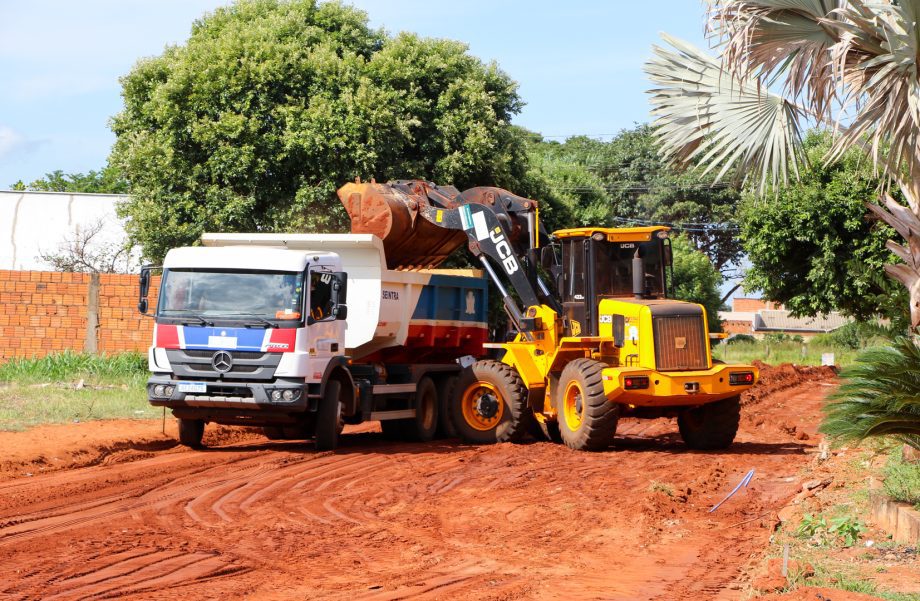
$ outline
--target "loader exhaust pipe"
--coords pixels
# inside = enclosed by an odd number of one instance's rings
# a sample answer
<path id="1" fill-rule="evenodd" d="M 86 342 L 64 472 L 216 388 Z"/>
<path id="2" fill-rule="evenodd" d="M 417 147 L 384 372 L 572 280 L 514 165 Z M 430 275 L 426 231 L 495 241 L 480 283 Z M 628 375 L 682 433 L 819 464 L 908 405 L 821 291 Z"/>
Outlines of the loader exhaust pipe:
<path id="1" fill-rule="evenodd" d="M 642 299 L 645 295 L 644 270 L 643 262 L 639 255 L 638 248 L 632 260 L 633 293 L 636 299 Z"/>

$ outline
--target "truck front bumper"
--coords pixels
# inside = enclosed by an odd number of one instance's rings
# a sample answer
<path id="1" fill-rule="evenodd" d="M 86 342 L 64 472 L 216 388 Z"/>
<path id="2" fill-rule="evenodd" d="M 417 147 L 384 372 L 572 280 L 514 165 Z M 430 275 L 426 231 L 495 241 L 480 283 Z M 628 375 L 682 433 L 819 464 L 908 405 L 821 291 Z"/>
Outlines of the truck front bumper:
<path id="1" fill-rule="evenodd" d="M 233 409 L 295 413 L 315 410 L 315 400 L 308 395 L 308 389 L 303 380 L 278 378 L 272 383 L 222 382 L 211 381 L 194 383 L 204 386 L 204 391 L 184 392 L 179 389 L 193 383 L 184 380 L 176 380 L 168 374 L 154 374 L 147 381 L 147 397 L 151 405 L 167 407 L 172 409 L 189 408 L 229 408 Z M 290 391 L 294 397 L 289 400 L 284 399 L 283 391 Z M 273 391 L 282 391 L 281 398 L 273 398 Z"/>
<path id="2" fill-rule="evenodd" d="M 610 401 L 641 407 L 696 406 L 736 396 L 749 389 L 758 381 L 759 373 L 756 367 L 749 365 L 716 364 L 708 370 L 662 372 L 640 368 L 620 367 L 605 368 L 602 372 L 602 376 L 605 393 Z M 648 377 L 648 388 L 627 390 L 626 383 L 627 378 Z M 732 384 L 729 375 L 733 373 L 753 373 L 753 381 L 745 384 Z"/>

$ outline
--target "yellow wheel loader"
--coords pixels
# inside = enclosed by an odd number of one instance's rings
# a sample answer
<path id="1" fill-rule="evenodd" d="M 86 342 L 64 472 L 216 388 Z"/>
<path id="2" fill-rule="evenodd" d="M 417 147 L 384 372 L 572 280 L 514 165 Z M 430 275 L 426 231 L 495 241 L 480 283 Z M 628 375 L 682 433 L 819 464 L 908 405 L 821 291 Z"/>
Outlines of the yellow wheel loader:
<path id="1" fill-rule="evenodd" d="M 752 365 L 730 365 L 713 360 L 706 314 L 701 305 L 668 299 L 672 259 L 668 227 L 596 228 L 561 229 L 549 235 L 540 227 L 538 203 L 498 188 L 480 187 L 460 192 L 452 187 L 413 180 L 383 184 L 358 182 L 341 187 L 339 196 L 351 216 L 353 233 L 374 233 L 383 239 L 391 269 L 434 268 L 465 241 L 500 293 L 512 330 L 506 341 L 486 343 L 499 359 L 478 360 L 464 368 L 449 407 L 452 422 L 461 439 L 473 443 L 515 441 L 532 432 L 579 450 L 604 450 L 612 443 L 620 416 L 643 418 L 676 417 L 683 441 L 693 449 L 722 449 L 733 443 L 740 417 L 740 394 L 755 384 L 759 373 Z"/>

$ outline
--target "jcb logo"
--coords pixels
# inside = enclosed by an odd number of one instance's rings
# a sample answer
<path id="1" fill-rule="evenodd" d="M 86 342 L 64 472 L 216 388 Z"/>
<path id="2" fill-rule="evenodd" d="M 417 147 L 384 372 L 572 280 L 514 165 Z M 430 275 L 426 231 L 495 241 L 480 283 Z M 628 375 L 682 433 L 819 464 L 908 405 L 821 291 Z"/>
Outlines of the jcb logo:
<path id="1" fill-rule="evenodd" d="M 490 240 L 494 243 L 499 256 L 502 260 L 503 267 L 509 276 L 518 270 L 518 264 L 508 243 L 501 232 L 500 228 L 495 228 L 490 234 Z"/>

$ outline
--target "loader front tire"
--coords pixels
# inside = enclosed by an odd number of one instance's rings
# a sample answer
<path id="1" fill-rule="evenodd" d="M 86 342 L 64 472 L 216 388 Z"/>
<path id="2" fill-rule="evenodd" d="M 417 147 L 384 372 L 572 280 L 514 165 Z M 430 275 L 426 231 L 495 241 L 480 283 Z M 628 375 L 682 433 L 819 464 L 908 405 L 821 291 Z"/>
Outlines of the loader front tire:
<path id="1" fill-rule="evenodd" d="M 515 369 L 498 361 L 484 360 L 475 363 L 462 371 L 453 399 L 450 405 L 450 418 L 457 433 L 464 442 L 474 444 L 488 444 L 521 440 L 528 431 L 528 418 L 533 418 L 527 403 L 527 390 Z"/>
<path id="2" fill-rule="evenodd" d="M 731 445 L 736 435 L 740 420 L 740 395 L 686 410 L 679 414 L 678 419 L 679 430 L 683 440 L 688 447 L 697 450 L 712 450 L 725 449 Z"/>
<path id="3" fill-rule="evenodd" d="M 562 441 L 569 447 L 576 450 L 603 451 L 612 444 L 619 416 L 619 406 L 606 398 L 602 378 L 602 371 L 607 365 L 590 359 L 583 358 L 574 360 L 567 364 L 563 370 L 555 394 L 558 425 Z"/>

